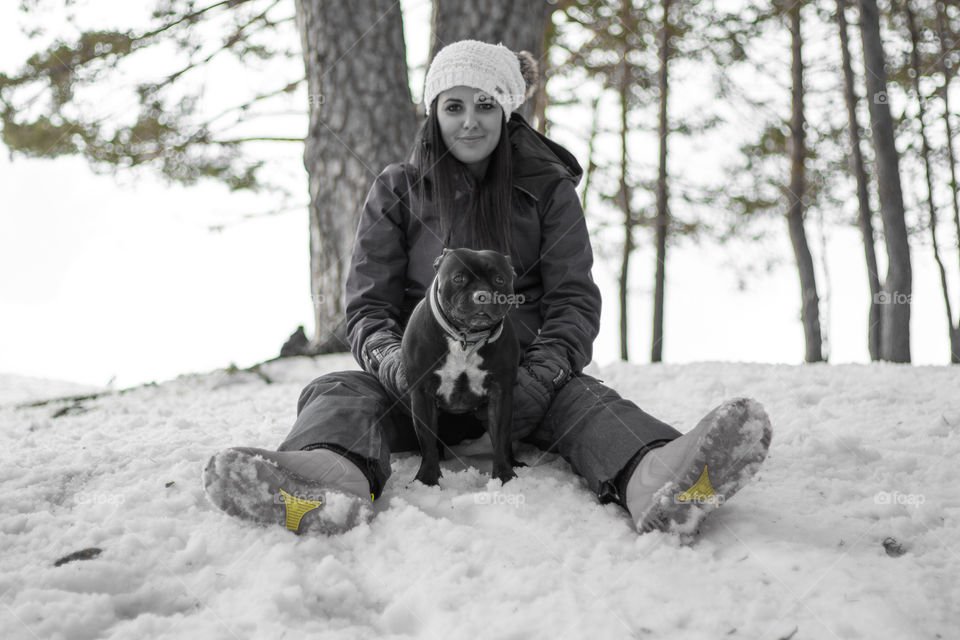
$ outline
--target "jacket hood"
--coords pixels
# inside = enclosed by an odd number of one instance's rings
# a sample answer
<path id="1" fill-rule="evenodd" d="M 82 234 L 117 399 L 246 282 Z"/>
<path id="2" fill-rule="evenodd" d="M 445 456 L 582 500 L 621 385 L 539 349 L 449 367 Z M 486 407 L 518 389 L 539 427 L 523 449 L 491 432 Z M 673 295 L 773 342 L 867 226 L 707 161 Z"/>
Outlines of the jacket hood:
<path id="1" fill-rule="evenodd" d="M 578 184 L 583 174 L 583 170 L 574 156 L 565 148 L 534 130 L 519 113 L 513 113 L 507 125 L 513 153 L 514 184 L 538 198 L 552 184 L 559 178 L 570 179 L 574 185 Z"/>

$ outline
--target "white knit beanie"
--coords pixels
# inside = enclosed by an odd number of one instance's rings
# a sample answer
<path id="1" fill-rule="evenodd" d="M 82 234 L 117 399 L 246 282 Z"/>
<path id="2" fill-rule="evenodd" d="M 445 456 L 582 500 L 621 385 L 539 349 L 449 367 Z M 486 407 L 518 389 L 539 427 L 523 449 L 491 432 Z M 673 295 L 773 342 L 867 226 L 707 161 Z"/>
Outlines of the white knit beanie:
<path id="1" fill-rule="evenodd" d="M 427 74 L 425 84 L 424 102 L 429 116 L 431 104 L 438 94 L 456 86 L 466 86 L 481 90 L 491 95 L 503 109 L 506 119 L 536 91 L 537 64 L 530 53 L 524 51 L 516 53 L 501 44 L 495 45 L 473 40 L 462 40 L 446 46 L 435 55 Z"/>

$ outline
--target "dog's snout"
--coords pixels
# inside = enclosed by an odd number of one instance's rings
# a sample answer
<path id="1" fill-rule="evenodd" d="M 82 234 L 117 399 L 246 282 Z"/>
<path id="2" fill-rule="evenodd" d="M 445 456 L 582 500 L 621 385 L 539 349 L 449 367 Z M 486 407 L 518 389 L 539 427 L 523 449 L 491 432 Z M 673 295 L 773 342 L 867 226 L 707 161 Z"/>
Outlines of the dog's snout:
<path id="1" fill-rule="evenodd" d="M 472 299 L 475 304 L 489 304 L 493 302 L 493 297 L 492 292 L 481 290 L 473 292 Z"/>

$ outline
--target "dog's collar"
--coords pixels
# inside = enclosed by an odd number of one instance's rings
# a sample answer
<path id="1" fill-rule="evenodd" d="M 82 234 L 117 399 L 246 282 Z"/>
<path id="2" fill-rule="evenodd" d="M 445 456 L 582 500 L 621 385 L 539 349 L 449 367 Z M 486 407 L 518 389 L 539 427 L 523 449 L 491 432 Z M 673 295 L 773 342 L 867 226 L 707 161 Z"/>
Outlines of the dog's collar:
<path id="1" fill-rule="evenodd" d="M 485 344 L 495 342 L 500 336 L 503 329 L 503 320 L 499 321 L 495 327 L 479 331 L 469 332 L 461 330 L 453 326 L 443 313 L 439 300 L 439 292 L 435 278 L 430 286 L 425 297 L 429 302 L 429 307 L 433 317 L 447 336 L 458 341 L 463 349 L 470 347 L 480 348 Z"/>

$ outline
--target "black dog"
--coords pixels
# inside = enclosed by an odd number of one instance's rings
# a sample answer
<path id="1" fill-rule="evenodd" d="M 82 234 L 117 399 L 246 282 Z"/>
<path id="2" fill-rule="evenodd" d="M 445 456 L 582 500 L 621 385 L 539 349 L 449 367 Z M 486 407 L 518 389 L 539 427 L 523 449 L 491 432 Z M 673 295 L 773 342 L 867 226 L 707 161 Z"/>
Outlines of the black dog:
<path id="1" fill-rule="evenodd" d="M 440 476 L 437 418 L 439 409 L 453 414 L 475 412 L 489 433 L 493 447 L 493 476 L 505 482 L 514 477 L 511 438 L 513 391 L 520 359 L 519 345 L 507 312 L 514 302 L 513 283 L 515 275 L 509 257 L 494 251 L 476 251 L 468 249 L 445 249 L 434 263 L 437 273 L 424 298 L 413 311 L 402 338 L 402 356 L 410 389 L 415 431 L 421 448 L 422 460 L 416 479 L 428 485 L 436 485 Z"/>

